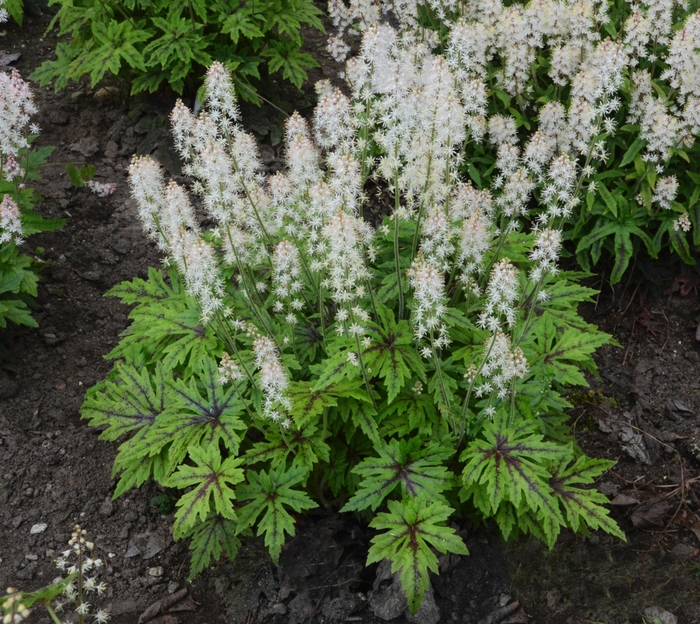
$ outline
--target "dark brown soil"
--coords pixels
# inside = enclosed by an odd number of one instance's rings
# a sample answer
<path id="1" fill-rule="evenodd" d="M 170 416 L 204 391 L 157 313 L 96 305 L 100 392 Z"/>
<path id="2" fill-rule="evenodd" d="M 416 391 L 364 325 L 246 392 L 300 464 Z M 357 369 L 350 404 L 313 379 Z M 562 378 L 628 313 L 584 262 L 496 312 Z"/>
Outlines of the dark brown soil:
<path id="1" fill-rule="evenodd" d="M 57 147 L 36 188 L 47 198 L 39 208 L 45 216 L 67 218 L 66 227 L 54 233 L 31 237 L 24 250 L 40 257 L 43 268 L 36 318 L 40 329 L 13 328 L 0 334 L 0 587 L 39 588 L 58 576 L 52 560 L 66 543 L 75 522 L 84 525 L 107 564 L 105 604 L 117 624 L 135 624 L 146 607 L 187 587 L 194 601 L 180 604 L 197 610 L 169 614 L 150 621 L 162 624 L 349 622 L 380 622 L 374 614 L 401 614 L 389 573 L 376 566 L 363 569 L 370 534 L 352 518 L 316 515 L 299 523 L 297 537 L 284 549 L 279 568 L 274 568 L 259 540 L 247 539 L 236 563 L 220 562 L 189 585 L 186 580 L 188 557 L 186 545 L 172 542 L 171 519 L 158 504 L 159 488 L 150 483 L 112 502 L 111 468 L 116 449 L 79 421 L 79 410 L 86 389 L 104 377 L 112 365 L 104 359 L 128 324 L 126 308 L 104 294 L 112 285 L 145 273 L 161 261 L 153 245 L 145 240 L 129 196 L 125 170 L 133 153 L 154 153 L 176 178 L 180 170 L 169 144 L 166 119 L 175 97 L 123 99 L 116 95 L 76 85 L 58 94 L 34 85 L 42 134 L 38 143 Z M 464 533 L 472 556 L 461 559 L 444 559 L 432 586 L 441 622 L 641 623 L 649 606 L 675 613 L 680 624 L 699 622 L 700 484 L 700 353 L 696 336 L 699 309 L 697 289 L 682 298 L 678 292 L 663 293 L 681 268 L 660 269 L 644 265 L 644 272 L 614 291 L 605 286 L 597 305 L 583 312 L 616 337 L 622 347 L 605 349 L 597 356 L 601 374 L 589 390 L 572 394 L 572 420 L 580 443 L 590 455 L 619 460 L 598 486 L 613 500 L 615 515 L 628 536 L 627 544 L 597 533 L 590 537 L 563 535 L 551 553 L 531 540 L 505 545 L 483 532 Z M 24 55 L 16 65 L 24 77 L 52 53 L 55 41 L 44 33 L 48 17 L 28 17 L 23 28 L 7 24 L 1 47 Z M 98 181 L 117 183 L 117 192 L 106 200 L 71 186 L 63 165 L 67 162 L 95 164 Z M 276 169 L 279 121 L 263 110 L 255 113 L 251 124 L 265 144 L 269 168 Z M 337 77 L 338 67 L 327 61 L 314 78 Z M 434 622 L 437 610 L 422 613 L 419 622 Z M 48 528 L 32 535 L 31 527 L 44 522 Z M 30 621 L 49 622 L 38 610 Z"/>

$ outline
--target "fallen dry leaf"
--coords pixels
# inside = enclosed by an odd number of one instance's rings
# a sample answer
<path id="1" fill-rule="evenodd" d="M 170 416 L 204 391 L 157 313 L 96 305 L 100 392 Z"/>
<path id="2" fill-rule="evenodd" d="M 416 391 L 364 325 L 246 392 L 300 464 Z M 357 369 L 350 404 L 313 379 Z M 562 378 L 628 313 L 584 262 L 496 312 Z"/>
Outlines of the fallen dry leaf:
<path id="1" fill-rule="evenodd" d="M 143 624 L 151 620 L 160 615 L 177 612 L 186 611 L 192 612 L 196 610 L 196 605 L 190 596 L 187 588 L 184 588 L 151 604 L 139 617 L 138 624 Z"/>
<path id="2" fill-rule="evenodd" d="M 634 527 L 639 528 L 643 528 L 660 525 L 664 517 L 671 508 L 671 503 L 665 498 L 660 497 L 651 499 L 639 504 L 630 515 L 630 519 Z"/>
<path id="3" fill-rule="evenodd" d="M 97 100 L 104 100 L 119 94 L 119 89 L 115 87 L 104 87 L 99 89 L 94 93 L 93 98 Z"/>
<path id="4" fill-rule="evenodd" d="M 676 517 L 675 523 L 692 532 L 700 542 L 700 518 L 696 514 L 690 513 L 686 510 L 682 510 L 684 511 Z"/>
<path id="5" fill-rule="evenodd" d="M 610 505 L 617 506 L 628 506 L 640 504 L 639 500 L 623 493 L 621 493 L 616 496 L 610 501 Z"/>

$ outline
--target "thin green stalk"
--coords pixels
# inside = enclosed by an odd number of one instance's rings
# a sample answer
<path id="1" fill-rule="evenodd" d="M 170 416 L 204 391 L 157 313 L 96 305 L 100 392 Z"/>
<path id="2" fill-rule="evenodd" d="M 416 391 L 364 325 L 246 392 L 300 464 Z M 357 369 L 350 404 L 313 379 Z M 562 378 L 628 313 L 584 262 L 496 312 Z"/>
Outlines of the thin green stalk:
<path id="1" fill-rule="evenodd" d="M 465 434 L 466 425 L 466 421 L 469 409 L 469 405 L 474 386 L 484 366 L 490 355 L 495 343 L 495 336 L 492 336 L 489 347 L 478 368 L 475 372 L 470 382 L 465 399 L 462 407 L 460 419 L 460 432 L 456 447 L 458 454 Z"/>
<path id="2" fill-rule="evenodd" d="M 50 604 L 48 602 L 44 604 L 49 615 L 55 624 L 63 624 Z"/>
<path id="3" fill-rule="evenodd" d="M 399 218 L 400 200 L 398 173 L 398 166 L 395 172 L 395 201 L 394 220 L 395 224 L 394 233 L 394 250 L 395 266 L 398 290 L 398 304 L 399 304 L 397 321 L 401 321 L 404 313 L 404 298 L 400 258 L 399 237 L 400 222 Z"/>
<path id="4" fill-rule="evenodd" d="M 377 410 L 377 406 L 373 395 L 367 371 L 364 362 L 364 361 L 360 339 L 356 332 L 354 336 L 356 345 L 357 353 L 363 379 L 374 409 Z M 348 310 L 350 319 L 353 325 L 355 324 L 355 318 L 351 308 L 348 306 L 347 310 Z M 345 329 L 347 333 L 347 324 L 345 324 Z"/>
<path id="5" fill-rule="evenodd" d="M 451 402 L 447 393 L 439 357 L 434 343 L 433 333 L 431 330 L 430 337 L 431 351 L 440 389 L 441 396 L 452 426 L 453 431 L 456 431 L 456 425 L 452 411 Z"/>

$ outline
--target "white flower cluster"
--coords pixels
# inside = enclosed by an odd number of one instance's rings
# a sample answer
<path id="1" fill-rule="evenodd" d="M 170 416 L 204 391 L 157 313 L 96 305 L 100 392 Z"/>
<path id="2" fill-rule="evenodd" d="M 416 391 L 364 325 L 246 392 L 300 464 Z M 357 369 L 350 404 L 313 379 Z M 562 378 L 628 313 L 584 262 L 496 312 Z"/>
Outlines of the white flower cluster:
<path id="1" fill-rule="evenodd" d="M 282 363 L 277 345 L 269 338 L 260 334 L 254 327 L 250 327 L 250 333 L 253 337 L 253 350 L 255 357 L 255 364 L 259 371 L 259 383 L 264 396 L 263 411 L 264 416 L 286 428 L 291 425 L 285 414 L 291 409 L 291 403 L 286 394 L 289 383 L 288 376 Z"/>
<path id="2" fill-rule="evenodd" d="M 3 198 L 0 204 L 0 244 L 9 243 L 21 244 L 22 240 L 22 228 L 20 211 L 16 203 L 7 193 Z"/>
<path id="3" fill-rule="evenodd" d="M 297 297 L 303 288 L 303 284 L 299 279 L 301 272 L 301 265 L 298 249 L 288 241 L 284 240 L 278 243 L 272 257 L 272 266 L 273 270 L 272 281 L 275 295 L 277 299 L 273 307 L 274 312 L 280 313 L 286 310 L 286 320 L 292 326 L 298 322 L 295 312 L 302 309 L 305 303 Z"/>
<path id="4" fill-rule="evenodd" d="M 79 525 L 75 525 L 71 538 L 68 543 L 69 548 L 62 553 L 56 560 L 56 566 L 69 575 L 77 572 L 76 578 L 66 585 L 63 594 L 63 599 L 54 604 L 53 608 L 59 613 L 63 611 L 70 605 L 74 606 L 75 613 L 83 618 L 89 614 L 97 624 L 105 624 L 110 618 L 109 613 L 102 609 L 93 612 L 91 603 L 86 600 L 89 595 L 102 596 L 106 590 L 106 583 L 97 581 L 97 575 L 103 566 L 101 558 L 95 558 L 90 555 L 95 549 L 95 544 L 86 540 L 86 531 Z"/>
<path id="5" fill-rule="evenodd" d="M 416 339 L 420 341 L 427 336 L 434 347 L 438 349 L 448 346 L 450 342 L 449 335 L 446 325 L 441 320 L 446 310 L 444 275 L 437 267 L 427 262 L 423 256 L 419 253 L 408 272 L 411 286 L 414 290 L 414 302 L 415 306 L 413 310 Z M 427 347 L 422 353 L 424 357 L 430 357 L 432 350 Z"/>
<path id="6" fill-rule="evenodd" d="M 28 148 L 27 129 L 31 115 L 36 113 L 32 92 L 28 83 L 23 80 L 17 70 L 13 69 L 10 73 L 0 72 L 0 178 L 13 182 L 21 179 L 25 173 L 19 163 L 19 151 Z M 22 227 L 19 209 L 16 203 L 9 195 L 5 194 L 0 205 L 0 244 L 9 243 L 22 244 Z M 0 9 L 0 22 L 6 21 L 8 15 L 6 9 Z M 33 134 L 39 134 L 39 128 L 32 124 L 29 129 Z"/>

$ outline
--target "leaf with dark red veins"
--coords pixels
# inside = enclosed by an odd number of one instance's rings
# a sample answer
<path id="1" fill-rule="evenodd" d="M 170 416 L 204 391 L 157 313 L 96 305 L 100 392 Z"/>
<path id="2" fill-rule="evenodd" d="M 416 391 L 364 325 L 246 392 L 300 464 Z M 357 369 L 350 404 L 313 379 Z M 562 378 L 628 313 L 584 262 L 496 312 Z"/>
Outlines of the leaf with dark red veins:
<path id="1" fill-rule="evenodd" d="M 552 471 L 550 484 L 557 498 L 564 508 L 568 522 L 568 526 L 575 531 L 579 530 L 580 525 L 583 521 L 590 529 L 601 529 L 626 541 L 625 535 L 614 521 L 609 516 L 609 511 L 602 506 L 608 504 L 608 498 L 596 489 L 577 487 L 581 485 L 590 485 L 601 475 L 611 468 L 615 462 L 581 456 L 570 466 L 567 462 L 559 465 L 557 469 Z"/>
<path id="2" fill-rule="evenodd" d="M 429 584 L 429 571 L 438 573 L 438 561 L 433 549 L 442 554 L 450 553 L 467 555 L 468 551 L 462 540 L 456 535 L 454 529 L 443 526 L 454 510 L 440 502 L 431 502 L 422 494 L 416 497 L 408 497 L 400 501 L 388 501 L 389 513 L 378 513 L 370 523 L 370 527 L 383 531 L 371 540 L 372 544 L 368 554 L 367 565 L 387 559 L 392 561 L 391 573 L 399 572 L 402 587 L 407 597 L 411 614 L 415 614 L 419 608 Z"/>
<path id="3" fill-rule="evenodd" d="M 285 534 L 295 535 L 294 520 L 285 507 L 289 507 L 297 513 L 317 506 L 304 491 L 293 489 L 293 486 L 302 482 L 306 479 L 308 471 L 304 468 L 292 468 L 286 471 L 283 463 L 268 472 L 262 470 L 259 474 L 249 470 L 247 474 L 249 484 L 238 486 L 237 493 L 238 499 L 251 501 L 238 511 L 238 534 L 254 525 L 261 513 L 262 517 L 258 523 L 258 536 L 265 534 L 265 543 L 276 566 L 285 540 Z"/>
<path id="4" fill-rule="evenodd" d="M 556 539 L 559 526 L 564 524 L 564 519 L 549 481 L 550 475 L 547 466 L 557 462 L 570 461 L 572 453 L 571 448 L 554 442 L 546 442 L 531 423 L 508 424 L 510 419 L 506 416 L 485 423 L 481 439 L 473 440 L 459 458 L 466 463 L 462 477 L 466 489 L 474 482 L 485 486 L 485 498 L 490 504 L 492 514 L 496 514 L 500 505 L 505 501 L 511 502 L 517 509 L 523 503 L 530 509 L 539 513 L 545 520 L 543 527 L 549 539 Z"/>
<path id="5" fill-rule="evenodd" d="M 414 497 L 422 493 L 430 500 L 439 500 L 445 502 L 441 492 L 449 487 L 454 476 L 441 464 L 452 455 L 450 450 L 435 444 L 430 444 L 424 449 L 420 449 L 420 440 L 413 438 L 399 441 L 394 439 L 375 448 L 379 456 L 365 459 L 351 470 L 362 477 L 360 488 L 340 511 L 357 511 L 369 508 L 376 510 L 386 497 L 400 485 L 404 493 Z"/>
<path id="6" fill-rule="evenodd" d="M 218 439 L 205 448 L 194 446 L 189 450 L 190 457 L 195 465 L 181 465 L 178 469 L 164 484 L 168 487 L 181 488 L 194 487 L 178 500 L 173 533 L 176 538 L 181 537 L 199 521 L 205 522 L 211 511 L 212 502 L 216 513 L 225 518 L 236 519 L 232 501 L 236 498 L 232 486 L 244 480 L 244 473 L 238 466 L 242 463 L 243 459 L 230 457 L 222 461 Z"/>

